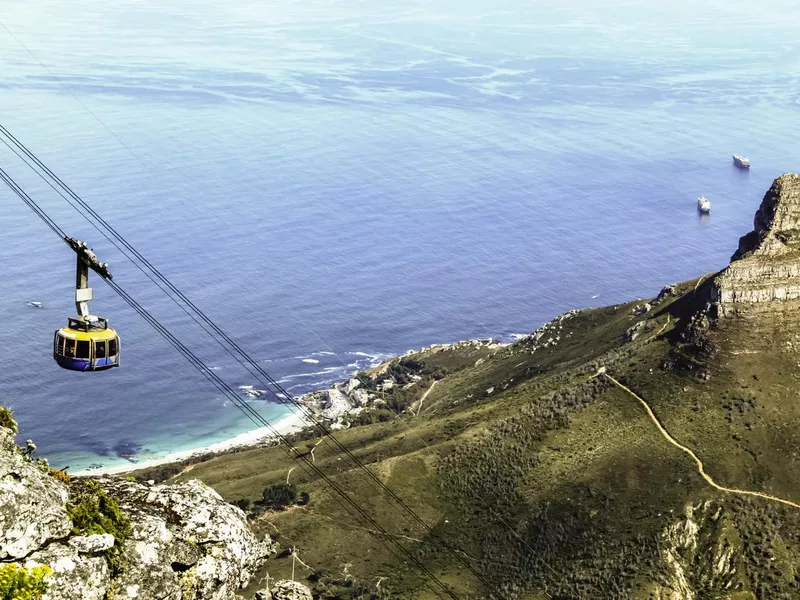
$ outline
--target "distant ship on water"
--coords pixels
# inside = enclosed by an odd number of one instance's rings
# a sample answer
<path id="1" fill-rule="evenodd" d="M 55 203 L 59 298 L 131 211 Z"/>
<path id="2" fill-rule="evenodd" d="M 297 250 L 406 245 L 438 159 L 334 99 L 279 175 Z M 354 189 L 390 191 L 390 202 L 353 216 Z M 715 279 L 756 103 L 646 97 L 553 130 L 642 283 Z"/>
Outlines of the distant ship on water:
<path id="1" fill-rule="evenodd" d="M 700 196 L 697 200 L 697 206 L 699 213 L 706 214 L 710 213 L 711 205 L 710 200 L 704 196 Z"/>
<path id="2" fill-rule="evenodd" d="M 750 169 L 750 163 L 749 159 L 743 156 L 737 155 L 733 155 L 733 162 L 735 166 L 741 169 Z"/>

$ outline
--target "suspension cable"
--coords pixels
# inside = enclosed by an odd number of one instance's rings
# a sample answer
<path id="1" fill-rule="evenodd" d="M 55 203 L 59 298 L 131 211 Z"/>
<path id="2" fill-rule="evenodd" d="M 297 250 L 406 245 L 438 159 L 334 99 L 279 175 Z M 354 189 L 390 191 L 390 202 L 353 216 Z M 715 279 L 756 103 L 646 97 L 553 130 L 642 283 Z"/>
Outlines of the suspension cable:
<path id="1" fill-rule="evenodd" d="M 435 583 L 450 598 L 457 600 L 457 596 L 422 563 L 415 557 L 337 484 L 289 441 L 287 437 L 271 425 L 262 415 L 246 402 L 223 380 L 164 326 L 135 300 L 117 283 L 109 279 L 104 279 L 109 286 L 114 291 L 196 368 L 224 394 L 256 425 L 266 427 L 284 446 L 291 457 L 301 460 L 307 473 L 312 473 L 318 477 L 338 495 L 340 504 L 344 501 L 352 510 L 347 510 L 352 516 L 354 511 L 363 518 Z M 56 223 L 1 167 L 0 177 L 16 195 L 62 239 L 66 237 Z M 402 560 L 395 551 L 390 550 L 395 557 Z M 442 597 L 440 593 L 431 587 L 438 597 Z M 430 586 L 430 582 L 426 581 L 426 585 Z"/>
<path id="2" fill-rule="evenodd" d="M 343 444 L 321 420 L 317 419 L 310 409 L 296 399 L 234 340 L 196 305 L 87 203 L 53 172 L 28 148 L 0 124 L 0 130 L 18 149 L 45 173 L 38 171 L 12 148 L 21 159 L 105 237 L 143 272 L 143 268 L 110 238 L 109 234 L 139 260 L 174 296 L 168 292 L 147 273 L 148 278 L 214 339 L 221 347 L 258 380 L 265 385 L 279 402 L 287 401 L 303 413 L 304 417 L 318 429 L 321 437 L 329 439 L 378 489 L 383 491 L 421 526 L 489 589 L 495 588 L 435 530 L 430 526 L 404 501 Z M 82 207 L 105 228 L 104 232 L 94 222 L 75 205 L 73 201 Z M 66 198 L 53 182 L 69 195 L 72 201 Z M 184 302 L 194 314 L 190 314 L 178 299 Z"/>

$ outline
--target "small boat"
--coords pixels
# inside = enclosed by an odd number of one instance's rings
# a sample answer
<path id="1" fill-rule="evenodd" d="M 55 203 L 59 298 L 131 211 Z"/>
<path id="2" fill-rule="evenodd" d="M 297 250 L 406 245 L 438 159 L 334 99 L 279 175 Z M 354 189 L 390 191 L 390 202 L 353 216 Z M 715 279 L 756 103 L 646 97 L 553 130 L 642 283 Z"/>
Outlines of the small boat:
<path id="1" fill-rule="evenodd" d="M 697 200 L 697 207 L 699 212 L 705 214 L 710 213 L 711 208 L 711 204 L 709 199 L 704 196 L 700 196 Z"/>
<path id="2" fill-rule="evenodd" d="M 40 308 L 42 307 L 42 303 L 38 301 L 33 301 L 26 303 L 30 306 L 37 307 L 35 308 Z"/>
<path id="3" fill-rule="evenodd" d="M 741 169 L 750 169 L 750 163 L 749 159 L 743 156 L 737 155 L 733 155 L 733 162 L 735 166 Z"/>

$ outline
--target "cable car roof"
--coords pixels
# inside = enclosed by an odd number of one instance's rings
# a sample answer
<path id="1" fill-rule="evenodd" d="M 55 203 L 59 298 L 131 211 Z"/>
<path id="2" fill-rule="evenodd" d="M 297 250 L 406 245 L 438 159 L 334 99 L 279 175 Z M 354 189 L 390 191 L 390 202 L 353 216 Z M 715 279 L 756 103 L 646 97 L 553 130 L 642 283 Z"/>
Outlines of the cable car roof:
<path id="1" fill-rule="evenodd" d="M 74 329 L 67 327 L 59 329 L 59 335 L 68 339 L 80 341 L 101 341 L 114 339 L 118 336 L 114 329 L 109 328 L 101 330 L 94 330 L 88 332 Z"/>

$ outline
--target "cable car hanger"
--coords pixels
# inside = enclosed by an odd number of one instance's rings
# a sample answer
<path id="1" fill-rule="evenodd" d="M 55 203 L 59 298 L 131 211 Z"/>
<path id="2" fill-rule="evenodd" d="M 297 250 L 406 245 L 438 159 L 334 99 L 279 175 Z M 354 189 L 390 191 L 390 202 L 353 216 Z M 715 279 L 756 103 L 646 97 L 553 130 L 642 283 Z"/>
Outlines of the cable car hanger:
<path id="1" fill-rule="evenodd" d="M 101 262 L 85 242 L 65 235 L 64 240 L 77 254 L 75 303 L 77 316 L 68 318 L 68 325 L 56 331 L 54 338 L 53 356 L 58 365 L 66 369 L 76 371 L 99 371 L 119 366 L 121 349 L 119 336 L 109 325 L 107 318 L 90 314 L 88 304 L 92 297 L 92 290 L 88 285 L 89 268 L 108 281 L 113 279 L 106 263 Z"/>

